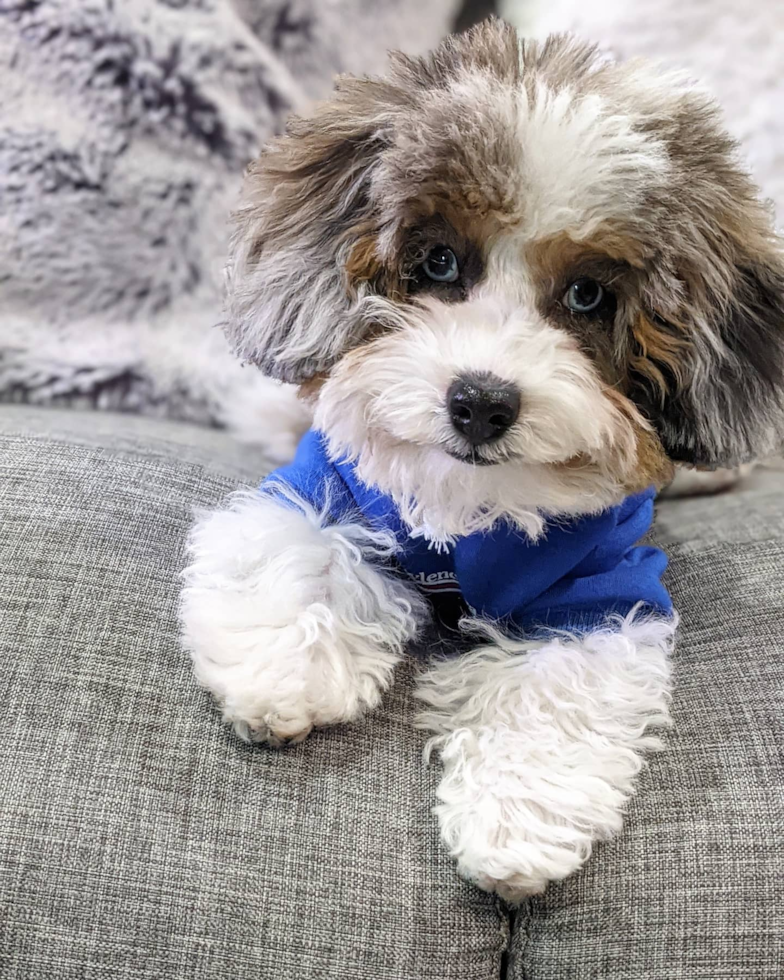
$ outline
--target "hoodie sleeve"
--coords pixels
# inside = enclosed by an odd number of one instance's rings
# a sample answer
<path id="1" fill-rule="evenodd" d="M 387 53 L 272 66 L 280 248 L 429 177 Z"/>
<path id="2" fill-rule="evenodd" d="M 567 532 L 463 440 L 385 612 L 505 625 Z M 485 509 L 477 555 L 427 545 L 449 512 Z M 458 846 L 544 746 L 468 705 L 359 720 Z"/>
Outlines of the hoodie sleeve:
<path id="1" fill-rule="evenodd" d="M 265 478 L 260 487 L 261 493 L 272 497 L 286 505 L 297 507 L 300 502 L 308 504 L 319 513 L 327 513 L 330 523 L 338 523 L 347 518 L 357 508 L 352 495 L 334 463 L 329 458 L 324 437 L 314 430 L 309 430 L 303 437 L 292 462 L 274 471 Z"/>

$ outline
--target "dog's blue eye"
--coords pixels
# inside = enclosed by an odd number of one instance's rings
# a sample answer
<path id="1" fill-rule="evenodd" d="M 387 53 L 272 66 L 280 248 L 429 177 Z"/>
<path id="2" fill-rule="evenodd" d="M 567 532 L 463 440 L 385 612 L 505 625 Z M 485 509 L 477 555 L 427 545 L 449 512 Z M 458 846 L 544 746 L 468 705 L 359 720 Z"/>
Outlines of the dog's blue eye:
<path id="1" fill-rule="evenodd" d="M 430 250 L 422 266 L 425 273 L 432 281 L 443 283 L 453 283 L 459 278 L 459 264 L 454 252 L 446 246 L 437 245 Z"/>
<path id="2" fill-rule="evenodd" d="M 566 307 L 575 313 L 586 314 L 596 311 L 602 304 L 606 295 L 603 286 L 595 280 L 588 278 L 581 278 L 572 283 L 563 298 L 563 302 Z"/>

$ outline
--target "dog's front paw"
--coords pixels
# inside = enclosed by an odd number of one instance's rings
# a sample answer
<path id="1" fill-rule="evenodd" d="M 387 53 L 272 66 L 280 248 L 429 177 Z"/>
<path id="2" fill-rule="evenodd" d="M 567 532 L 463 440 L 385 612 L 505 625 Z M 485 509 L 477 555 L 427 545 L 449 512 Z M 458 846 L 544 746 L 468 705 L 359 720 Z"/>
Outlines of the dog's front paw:
<path id="1" fill-rule="evenodd" d="M 648 733 L 650 727 L 668 723 L 669 670 L 667 656 L 673 630 L 670 622 L 628 622 L 613 630 L 570 639 L 559 638 L 542 645 L 496 637 L 497 643 L 436 667 L 423 680 L 420 695 L 428 706 L 420 715 L 420 726 L 436 733 L 430 744 L 439 751 L 444 769 L 435 810 L 443 839 L 464 877 L 514 903 L 577 870 L 590 855 L 594 842 L 616 834 L 646 751 L 658 747 L 658 739 Z"/>
<path id="2" fill-rule="evenodd" d="M 186 570 L 181 609 L 184 645 L 190 651 L 198 680 L 214 694 L 226 719 L 243 739 L 265 742 L 277 747 L 302 741 L 313 728 L 349 721 L 376 705 L 389 684 L 404 643 L 415 634 L 421 612 L 418 598 L 405 583 L 368 561 L 380 548 L 379 536 L 358 525 L 322 526 L 319 516 L 303 504 L 301 510 L 252 493 L 234 496 L 228 509 L 210 514 L 195 527 L 189 543 L 192 562 Z"/>
<path id="3" fill-rule="evenodd" d="M 262 727 L 251 727 L 242 721 L 235 721 L 233 727 L 238 736 L 244 740 L 256 743 L 263 743 L 277 749 L 295 745 L 304 741 L 313 729 L 313 724 L 303 719 L 295 720 L 273 716 L 269 724 Z M 289 734 L 293 728 L 299 728 L 293 734 Z"/>
<path id="4" fill-rule="evenodd" d="M 302 742 L 314 728 L 352 721 L 377 704 L 384 689 L 388 686 L 397 657 L 386 649 L 359 649 L 343 636 L 334 636 L 306 612 L 293 625 L 279 629 L 261 627 L 239 636 L 231 631 L 225 636 L 221 661 L 212 656 L 194 657 L 197 677 L 217 698 L 225 719 L 242 739 L 280 748 Z M 227 662 L 226 652 L 230 650 L 232 662 Z"/>
<path id="5" fill-rule="evenodd" d="M 215 695 L 225 719 L 241 738 L 279 748 L 303 741 L 312 729 L 353 720 L 377 704 L 384 689 L 389 685 L 398 654 L 346 631 L 332 629 L 328 611 L 318 605 L 290 611 L 292 620 L 288 625 L 264 625 L 263 620 L 273 618 L 268 608 L 269 598 L 252 591 L 224 589 L 210 597 L 202 594 L 199 602 L 185 609 L 184 618 L 191 637 L 190 647 L 198 680 Z"/>
<path id="6" fill-rule="evenodd" d="M 279 749 L 298 744 L 304 741 L 312 731 L 314 726 L 307 716 L 295 719 L 282 717 L 274 713 L 270 714 L 268 722 L 261 723 L 256 720 L 252 725 L 249 720 L 236 718 L 232 721 L 231 716 L 224 711 L 224 720 L 231 721 L 235 733 L 244 741 L 268 745 L 273 748 Z"/>
<path id="7" fill-rule="evenodd" d="M 326 710 L 326 692 L 309 691 L 310 656 L 287 645 L 291 638 L 291 630 L 280 630 L 261 627 L 244 637 L 244 645 L 235 647 L 230 662 L 226 662 L 225 654 L 230 643 L 239 639 L 235 636 L 227 636 L 222 647 L 224 654 L 222 661 L 213 656 L 193 656 L 198 680 L 213 693 L 221 708 L 223 718 L 243 741 L 266 744 L 274 748 L 282 748 L 303 742 L 317 724 L 326 725 L 342 719 L 335 708 L 339 692 L 332 693 L 333 713 Z"/>
<path id="8" fill-rule="evenodd" d="M 532 758 L 530 752 L 514 756 L 517 740 L 507 741 L 500 732 L 461 732 L 444 743 L 441 753 L 445 773 L 438 790 L 439 803 L 435 808 L 443 841 L 463 877 L 513 904 L 543 891 L 549 881 L 560 880 L 577 870 L 590 854 L 593 839 L 620 825 L 619 811 L 625 797 L 617 791 L 609 790 L 614 799 L 603 815 L 604 827 L 591 825 L 595 816 L 582 809 L 589 805 L 573 773 L 552 767 L 545 748 L 540 759 Z"/>
<path id="9" fill-rule="evenodd" d="M 298 744 L 304 741 L 314 728 L 314 720 L 310 712 L 304 710 L 297 714 L 283 714 L 278 710 L 269 709 L 265 711 L 263 705 L 256 705 L 253 712 L 238 713 L 235 709 L 229 708 L 223 703 L 223 719 L 231 724 L 236 734 L 244 741 L 266 744 L 273 748 L 279 749 Z"/>

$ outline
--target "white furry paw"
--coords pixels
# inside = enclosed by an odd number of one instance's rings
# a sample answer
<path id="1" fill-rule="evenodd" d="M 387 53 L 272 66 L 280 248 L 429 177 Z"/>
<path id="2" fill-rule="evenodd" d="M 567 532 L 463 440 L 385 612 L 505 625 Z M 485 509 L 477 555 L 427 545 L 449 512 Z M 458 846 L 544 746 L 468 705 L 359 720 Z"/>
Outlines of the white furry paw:
<path id="1" fill-rule="evenodd" d="M 416 633 L 421 607 L 417 595 L 403 582 L 371 563 L 388 554 L 394 543 L 389 538 L 357 525 L 328 526 L 307 504 L 286 505 L 254 492 L 235 494 L 226 507 L 201 519 L 192 532 L 188 546 L 192 564 L 186 569 L 181 611 L 184 644 L 191 654 L 198 680 L 215 695 L 227 720 L 241 737 L 278 746 L 303 740 L 313 727 L 350 721 L 377 704 L 407 641 Z"/>
<path id="2" fill-rule="evenodd" d="M 417 724 L 435 734 L 428 747 L 439 751 L 444 770 L 435 810 L 444 842 L 465 878 L 513 903 L 544 889 L 549 881 L 560 880 L 579 868 L 589 856 L 594 842 L 617 832 L 645 752 L 660 747 L 660 741 L 647 730 L 668 723 L 669 677 L 668 653 L 674 627 L 670 622 L 628 620 L 614 629 L 577 638 L 554 638 L 542 644 L 512 641 L 491 630 L 494 643 L 434 667 L 424 678 L 419 695 L 427 704 Z"/>

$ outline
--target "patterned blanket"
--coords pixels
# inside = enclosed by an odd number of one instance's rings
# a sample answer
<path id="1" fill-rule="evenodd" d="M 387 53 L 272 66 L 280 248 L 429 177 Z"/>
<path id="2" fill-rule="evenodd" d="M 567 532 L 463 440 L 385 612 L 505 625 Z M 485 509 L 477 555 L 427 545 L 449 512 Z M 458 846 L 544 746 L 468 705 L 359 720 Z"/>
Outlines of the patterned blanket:
<path id="1" fill-rule="evenodd" d="M 264 139 L 280 129 L 287 114 L 328 91 L 334 72 L 382 69 L 386 49 L 426 50 L 450 29 L 458 0 L 200 0 L 0 0 L 0 400 L 61 403 L 141 411 L 217 424 L 251 425 L 261 393 L 269 411 L 264 379 L 235 362 L 217 325 L 221 315 L 221 275 L 228 215 L 234 203 L 242 170 Z"/>

